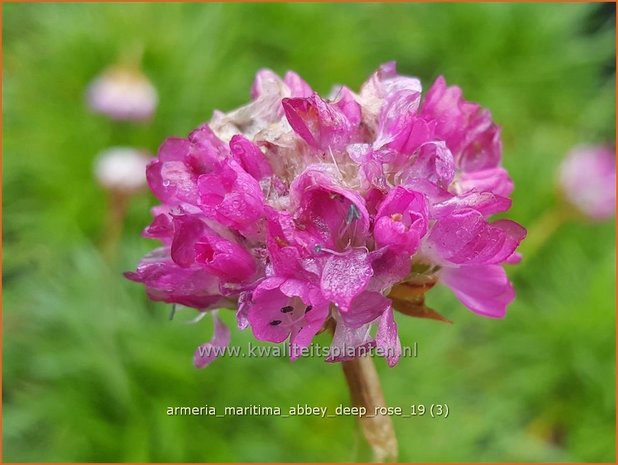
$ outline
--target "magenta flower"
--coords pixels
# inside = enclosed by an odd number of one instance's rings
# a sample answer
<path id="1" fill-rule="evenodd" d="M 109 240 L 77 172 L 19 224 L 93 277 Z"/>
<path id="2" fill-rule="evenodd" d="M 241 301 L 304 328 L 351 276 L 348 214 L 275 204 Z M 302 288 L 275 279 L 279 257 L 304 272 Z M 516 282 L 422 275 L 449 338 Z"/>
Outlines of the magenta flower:
<path id="1" fill-rule="evenodd" d="M 570 152 L 562 163 L 559 175 L 559 179 L 563 193 L 568 202 L 574 206 L 584 215 L 594 220 L 603 220 L 611 217 L 615 214 L 616 192 L 616 169 L 615 148 L 607 146 L 597 146 L 588 145 L 576 147 Z"/>
<path id="2" fill-rule="evenodd" d="M 288 72 L 283 79 L 270 70 L 259 71 L 252 87 L 250 104 L 228 113 L 216 111 L 211 121 L 184 138 L 172 138 L 165 141 L 147 171 L 149 186 L 162 203 L 145 235 L 162 241 L 162 247 L 144 259 L 130 279 L 144 283 L 152 299 L 192 306 L 202 312 L 226 307 L 236 308 L 239 329 L 250 327 L 256 339 L 278 343 L 289 342 L 293 359 L 310 344 L 314 336 L 327 328 L 335 331 L 327 361 L 347 361 L 368 348 L 382 349 L 390 367 L 396 364 L 402 352 L 394 313 L 423 317 L 425 292 L 438 282 L 448 286 L 465 306 L 484 317 L 503 317 L 515 294 L 502 266 L 520 260 L 516 250 L 527 231 L 511 219 L 491 220 L 491 215 L 508 212 L 513 184 L 501 162 L 500 130 L 482 106 L 465 101 L 459 87 L 448 87 L 440 76 L 424 97 L 419 79 L 397 75 L 394 63 L 386 63 L 375 72 L 357 94 L 345 87 L 336 88 L 328 99 L 319 96 L 296 73 Z M 196 353 L 195 365 L 202 367 L 210 363 L 217 352 L 210 348 L 228 344 L 229 334 L 216 317 L 214 338 Z"/>

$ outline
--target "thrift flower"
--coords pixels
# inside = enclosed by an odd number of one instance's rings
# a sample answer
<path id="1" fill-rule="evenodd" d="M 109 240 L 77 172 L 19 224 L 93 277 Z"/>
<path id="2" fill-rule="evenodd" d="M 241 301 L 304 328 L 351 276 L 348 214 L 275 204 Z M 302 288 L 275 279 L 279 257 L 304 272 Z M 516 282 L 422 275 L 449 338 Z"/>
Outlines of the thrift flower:
<path id="1" fill-rule="evenodd" d="M 563 194 L 568 202 L 575 207 L 584 215 L 593 220 L 603 220 L 611 217 L 615 214 L 616 192 L 616 171 L 615 148 L 608 146 L 583 145 L 575 148 L 567 155 L 560 168 L 559 179 Z"/>
<path id="2" fill-rule="evenodd" d="M 138 70 L 126 67 L 116 66 L 105 71 L 90 84 L 87 93 L 87 101 L 92 111 L 106 115 L 114 120 L 133 120 L 138 121 L 149 120 L 154 113 L 158 102 L 158 95 L 155 88 L 145 75 Z"/>
<path id="3" fill-rule="evenodd" d="M 394 62 L 382 65 L 357 92 L 339 86 L 328 99 L 317 94 L 297 74 L 289 72 L 282 78 L 270 70 L 258 71 L 248 104 L 228 113 L 217 111 L 209 121 L 184 138 L 169 138 L 146 170 L 149 185 L 162 204 L 154 209 L 154 219 L 144 235 L 161 240 L 162 246 L 144 259 L 129 279 L 144 283 L 151 299 L 191 306 L 204 313 L 223 307 L 236 308 L 239 329 L 250 328 L 258 341 L 289 342 L 293 359 L 324 329 L 335 328 L 328 361 L 350 360 L 372 346 L 382 349 L 390 367 L 396 364 L 402 352 L 394 313 L 444 320 L 438 313 L 424 306 L 424 293 L 439 282 L 449 287 L 466 308 L 480 315 L 501 319 L 515 294 L 502 265 L 518 262 L 517 248 L 527 231 L 510 219 L 492 220 L 492 215 L 509 211 L 513 184 L 501 162 L 500 128 L 492 121 L 489 111 L 463 98 L 462 90 L 439 77 L 424 95 L 420 80 L 397 74 Z M 217 318 L 212 346 L 227 343 L 229 336 Z M 213 359 L 196 355 L 195 365 L 202 368 Z"/>
<path id="4" fill-rule="evenodd" d="M 95 161 L 94 172 L 97 180 L 101 186 L 109 190 L 116 191 L 130 192 L 139 190 L 146 186 L 146 180 L 145 171 L 146 167 L 152 158 L 147 152 L 129 147 L 114 147 L 103 151 L 98 155 Z"/>

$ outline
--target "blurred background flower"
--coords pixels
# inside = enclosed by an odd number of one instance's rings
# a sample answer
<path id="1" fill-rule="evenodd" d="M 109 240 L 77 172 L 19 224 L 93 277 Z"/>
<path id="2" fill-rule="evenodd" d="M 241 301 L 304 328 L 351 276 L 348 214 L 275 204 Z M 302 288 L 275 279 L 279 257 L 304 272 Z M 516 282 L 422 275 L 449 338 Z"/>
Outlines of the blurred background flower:
<path id="1" fill-rule="evenodd" d="M 532 226 L 557 207 L 555 184 L 564 155 L 580 143 L 615 140 L 615 5 L 611 4 L 9 4 L 3 6 L 3 460 L 8 461 L 352 461 L 366 458 L 352 418 L 274 417 L 168 417 L 166 407 L 184 405 L 241 406 L 255 404 L 286 407 L 300 403 L 333 408 L 348 401 L 340 369 L 317 358 L 293 364 L 284 357 L 258 360 L 234 358 L 197 372 L 191 359 L 194 348 L 212 335 L 212 323 L 182 324 L 192 313 L 182 311 L 169 323 L 169 306 L 149 302 L 141 289 L 121 277 L 154 243 L 136 235 L 148 222 L 153 196 L 139 191 L 127 203 L 114 261 L 103 255 L 100 241 L 107 233 L 108 195 L 92 175 L 95 154 L 112 147 L 143 147 L 153 153 L 167 135 L 183 135 L 211 117 L 213 110 L 234 108 L 245 102 L 255 71 L 266 66 L 279 73 L 294 68 L 315 90 L 327 94 L 333 81 L 356 87 L 380 62 L 397 59 L 399 71 L 431 83 L 439 73 L 466 90 L 466 98 L 488 107 L 503 129 L 504 163 L 516 184 L 510 217 Z M 510 271 L 518 296 L 504 321 L 486 321 L 462 311 L 455 298 L 442 288 L 432 292 L 427 305 L 440 309 L 455 325 L 407 318 L 398 325 L 403 340 L 418 341 L 419 357 L 403 359 L 393 371 L 377 360 L 386 396 L 391 405 L 447 403 L 452 411 L 448 419 L 394 418 L 404 461 L 615 461 L 615 230 L 613 222 L 572 221 L 566 223 Z M 139 70 L 156 84 L 160 102 L 148 124 L 130 125 L 92 115 L 82 98 L 96 76 L 136 43 L 144 45 Z M 234 341 L 245 345 L 251 335 L 237 332 Z M 337 439 L 324 448 L 325 434 Z M 221 315 L 232 327 L 233 315 Z"/>
<path id="2" fill-rule="evenodd" d="M 146 167 L 153 158 L 147 151 L 128 147 L 112 147 L 102 151 L 94 160 L 94 178 L 104 190 L 107 196 L 106 215 L 106 222 L 101 231 L 102 239 L 102 253 L 110 259 L 115 257 L 118 247 L 129 204 L 132 198 L 142 190 L 146 188 Z"/>
<path id="3" fill-rule="evenodd" d="M 616 206 L 616 156 L 614 147 L 600 145 L 598 146 L 587 145 L 576 147 L 568 153 L 560 168 L 559 177 L 563 195 L 571 205 L 578 209 L 580 213 L 594 220 L 602 220 L 607 219 L 614 215 Z"/>
<path id="4" fill-rule="evenodd" d="M 130 120 L 141 121 L 150 119 L 155 111 L 158 100 L 157 92 L 146 76 L 141 73 L 139 69 L 132 67 L 126 67 L 117 65 L 110 68 L 105 71 L 91 83 L 88 89 L 87 96 L 90 107 L 94 112 L 104 114 L 115 120 Z"/>
<path id="5" fill-rule="evenodd" d="M 95 161 L 94 172 L 96 179 L 103 188 L 110 190 L 129 192 L 135 192 L 146 187 L 146 167 L 153 156 L 148 156 L 147 152 L 129 147 L 112 147 L 101 152 L 97 157 Z"/>

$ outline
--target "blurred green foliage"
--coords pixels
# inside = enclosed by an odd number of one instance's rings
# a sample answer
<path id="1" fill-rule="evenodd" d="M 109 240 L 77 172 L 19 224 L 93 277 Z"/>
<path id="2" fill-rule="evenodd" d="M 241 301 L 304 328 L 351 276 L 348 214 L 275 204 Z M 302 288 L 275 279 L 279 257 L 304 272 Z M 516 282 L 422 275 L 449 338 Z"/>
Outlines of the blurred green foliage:
<path id="1" fill-rule="evenodd" d="M 186 326 L 181 315 L 170 324 L 167 305 L 148 302 L 141 287 L 121 278 L 155 244 L 139 237 L 154 201 L 148 193 L 133 199 L 116 262 L 109 263 L 99 253 L 106 199 L 91 177 L 94 154 L 111 145 L 132 145 L 154 150 L 167 135 L 182 135 L 209 118 L 214 108 L 230 109 L 246 101 L 253 75 L 259 67 L 296 70 L 318 91 L 327 92 L 336 81 L 357 88 L 379 64 L 395 58 L 402 73 L 419 75 L 427 86 L 439 74 L 464 88 L 466 96 L 489 107 L 503 128 L 506 164 L 517 184 L 511 216 L 528 227 L 555 206 L 555 169 L 567 150 L 576 143 L 615 140 L 615 18 L 609 5 L 555 4 L 116 4 L 3 4 L 3 448 L 5 461 L 352 461 L 366 458 L 353 419 L 247 417 L 223 418 L 165 416 L 166 406 L 278 405 L 285 408 L 296 403 L 334 407 L 348 399 L 340 368 L 313 358 L 292 363 L 285 359 L 222 359 L 200 372 L 190 362 L 195 346 L 210 338 L 210 321 Z M 403 360 L 394 370 L 377 361 L 389 405 L 406 407 L 413 403 L 448 403 L 451 411 L 449 419 L 394 419 L 404 461 L 615 461 L 615 225 L 581 223 L 563 225 L 545 246 L 511 271 L 519 296 L 504 321 L 487 320 L 466 311 L 444 288 L 433 290 L 428 301 L 456 324 L 398 318 L 403 343 L 419 342 L 419 358 Z M 148 125 L 117 124 L 87 112 L 83 97 L 87 83 L 129 46 L 144 46 L 143 67 L 160 91 L 161 103 L 154 120 Z M 233 330 L 233 343 L 246 344 L 252 335 Z"/>

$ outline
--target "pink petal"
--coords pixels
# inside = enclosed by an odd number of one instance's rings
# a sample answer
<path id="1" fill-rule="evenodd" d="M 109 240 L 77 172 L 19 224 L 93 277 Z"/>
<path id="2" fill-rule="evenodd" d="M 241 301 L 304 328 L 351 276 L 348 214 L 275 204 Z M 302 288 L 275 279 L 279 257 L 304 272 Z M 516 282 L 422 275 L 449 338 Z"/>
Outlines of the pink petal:
<path id="1" fill-rule="evenodd" d="M 455 212 L 470 208 L 475 210 L 483 216 L 489 216 L 495 214 L 504 212 L 509 210 L 512 203 L 511 199 L 505 197 L 501 197 L 490 192 L 471 192 L 461 195 L 451 195 L 448 199 L 434 203 L 431 208 L 431 212 L 434 217 L 441 218 L 450 215 Z"/>
<path id="2" fill-rule="evenodd" d="M 351 141 L 355 129 L 353 125 L 339 108 L 324 101 L 316 93 L 307 98 L 287 98 L 282 100 L 285 115 L 295 132 L 313 148 L 326 150 L 330 148 L 337 149 L 341 148 Z"/>
<path id="3" fill-rule="evenodd" d="M 231 336 L 229 328 L 222 322 L 214 311 L 211 313 L 214 323 L 214 333 L 212 339 L 208 342 L 201 345 L 196 351 L 194 355 L 194 365 L 198 368 L 204 368 L 214 361 L 218 357 L 224 354 L 226 349 L 230 342 Z"/>
<path id="4" fill-rule="evenodd" d="M 478 266 L 464 266 L 457 268 L 444 268 L 440 274 L 440 278 L 455 294 L 460 301 L 471 310 L 481 315 L 493 318 L 504 318 L 506 311 L 506 307 L 514 300 L 515 294 L 503 268 L 497 265 L 482 265 Z"/>
<path id="5" fill-rule="evenodd" d="M 236 163 L 229 160 L 212 173 L 200 176 L 198 180 L 198 187 L 200 198 L 199 204 L 204 213 L 221 224 L 242 231 L 254 230 L 256 221 L 263 216 L 264 208 L 264 200 L 259 183 Z"/>
<path id="6" fill-rule="evenodd" d="M 408 164 L 401 171 L 400 175 L 402 184 L 407 184 L 413 179 L 425 179 L 442 188 L 447 189 L 451 183 L 455 176 L 455 163 L 452 154 L 446 145 L 441 141 L 431 141 L 423 143 L 416 149 L 410 158 Z"/>
<path id="7" fill-rule="evenodd" d="M 195 246 L 196 242 L 202 235 L 205 229 L 205 225 L 203 221 L 197 217 L 192 215 L 180 215 L 173 218 L 174 230 L 174 237 L 171 246 L 171 257 L 175 263 L 182 267 L 189 267 L 195 263 Z"/>
<path id="8" fill-rule="evenodd" d="M 339 255 L 333 255 L 328 258 L 323 270 L 320 284 L 324 297 L 334 303 L 344 312 L 349 310 L 351 301 L 366 288 L 373 274 L 369 259 L 369 255 L 366 249 L 352 249 L 347 252 Z"/>
<path id="9" fill-rule="evenodd" d="M 223 280 L 229 282 L 242 282 L 252 277 L 256 271 L 256 266 L 255 261 L 252 256 L 245 248 L 238 244 L 223 238 L 215 234 L 211 233 L 203 236 L 194 244 L 195 261 L 205 266 L 206 269 Z"/>
<path id="10" fill-rule="evenodd" d="M 397 364 L 400 358 L 402 351 L 401 345 L 392 308 L 389 306 L 381 315 L 376 336 L 376 347 L 385 353 L 388 365 L 392 368 Z"/>
<path id="11" fill-rule="evenodd" d="M 444 260 L 448 263 L 461 264 L 491 264 L 504 262 L 515 250 L 521 241 L 525 238 L 526 230 L 515 222 L 508 220 L 501 220 L 494 223 L 488 223 L 480 212 L 470 209 L 465 209 L 438 220 L 434 226 L 429 236 L 429 246 L 436 254 L 436 258 Z"/>
<path id="12" fill-rule="evenodd" d="M 179 304 L 200 309 L 206 309 L 215 307 L 223 301 L 219 288 L 219 279 L 202 269 L 194 267 L 188 268 L 181 268 L 172 261 L 167 247 L 155 250 L 142 259 L 135 272 L 125 273 L 125 277 L 131 280 L 143 283 L 146 287 L 148 295 L 152 300 Z"/>
<path id="13" fill-rule="evenodd" d="M 143 236 L 148 238 L 159 239 L 166 245 L 170 245 L 173 237 L 174 231 L 171 215 L 164 213 L 157 214 L 149 226 L 143 231 Z"/>
<path id="14" fill-rule="evenodd" d="M 411 273 L 411 257 L 406 254 L 402 254 L 390 247 L 385 247 L 371 252 L 371 262 L 374 275 L 368 287 L 369 290 L 383 292 L 395 284 L 401 281 Z"/>
<path id="15" fill-rule="evenodd" d="M 364 244 L 369 226 L 369 216 L 362 197 L 354 190 L 343 187 L 329 172 L 312 169 L 308 169 L 292 183 L 290 190 L 290 209 L 295 212 L 292 220 L 298 229 L 292 233 L 296 237 L 289 237 L 292 241 L 306 244 L 311 248 L 317 246 L 338 249 L 343 248 L 349 245 Z"/>
<path id="16" fill-rule="evenodd" d="M 268 176 L 272 175 L 272 168 L 259 147 L 254 144 L 242 135 L 234 135 L 230 141 L 230 149 L 233 157 L 244 170 L 258 181 Z"/>
<path id="17" fill-rule="evenodd" d="M 447 146 L 454 155 L 457 165 L 465 172 L 472 172 L 497 167 L 500 161 L 501 153 L 500 130 L 492 121 L 490 112 L 484 109 L 477 104 L 465 101 L 460 88 L 456 86 L 447 87 L 444 77 L 439 76 L 427 93 L 419 114 L 428 121 L 433 120 L 437 123 L 435 131 L 436 136 L 445 141 Z"/>
<path id="18" fill-rule="evenodd" d="M 346 325 L 344 321 L 340 317 L 336 316 L 337 321 L 335 331 L 328 355 L 326 359 L 327 362 L 336 362 L 350 360 L 369 352 L 370 348 L 375 347 L 376 342 L 370 333 L 372 325 L 367 324 L 357 328 L 353 328 Z"/>
<path id="19" fill-rule="evenodd" d="M 412 150 L 428 140 L 431 136 L 430 130 L 424 121 L 415 119 L 414 116 L 419 106 L 420 100 L 420 93 L 415 91 L 405 90 L 401 90 L 396 93 L 387 97 L 381 111 L 379 118 L 378 134 L 373 146 L 377 149 L 387 146 L 395 150 L 406 153 L 404 150 Z"/>
<path id="20" fill-rule="evenodd" d="M 347 87 L 343 86 L 339 89 L 337 100 L 333 103 L 345 116 L 352 126 L 357 126 L 360 124 L 362 117 L 362 111 L 361 107 L 356 100 L 352 92 Z"/>
<path id="21" fill-rule="evenodd" d="M 283 342 L 290 334 L 290 329 L 279 324 L 274 326 L 271 322 L 279 320 L 280 309 L 287 305 L 289 298 L 278 289 L 286 279 L 273 277 L 262 281 L 253 293 L 252 300 L 248 314 L 248 320 L 251 326 L 254 336 L 259 340 L 268 341 L 278 343 Z"/>
<path id="22" fill-rule="evenodd" d="M 474 172 L 465 172 L 461 174 L 458 181 L 458 185 L 461 193 L 476 192 L 490 192 L 498 196 L 507 197 L 513 192 L 513 183 L 505 169 L 500 167 Z"/>
<path id="23" fill-rule="evenodd" d="M 426 234 L 428 225 L 428 206 L 425 196 L 401 186 L 398 186 L 391 190 L 378 209 L 374 227 L 374 234 L 377 246 L 392 246 L 397 250 L 404 251 L 411 255 L 417 250 L 420 244 L 420 239 Z"/>
<path id="24" fill-rule="evenodd" d="M 341 316 L 346 325 L 352 328 L 357 328 L 373 321 L 385 312 L 389 308 L 391 301 L 379 292 L 375 292 L 365 291 L 353 299 L 348 312 L 341 312 Z"/>
<path id="25" fill-rule="evenodd" d="M 310 97 L 314 93 L 310 86 L 296 73 L 292 71 L 288 71 L 284 78 L 284 83 L 289 87 L 292 97 L 298 97 L 303 98 Z"/>
<path id="26" fill-rule="evenodd" d="M 204 125 L 191 133 L 187 139 L 177 138 L 167 138 L 159 149 L 156 160 L 150 163 L 146 170 L 147 181 L 154 194 L 162 201 L 169 205 L 176 205 L 184 202 L 196 205 L 198 200 L 197 183 L 198 176 L 209 172 L 217 165 L 223 152 L 222 144 L 214 135 L 208 126 Z"/>

